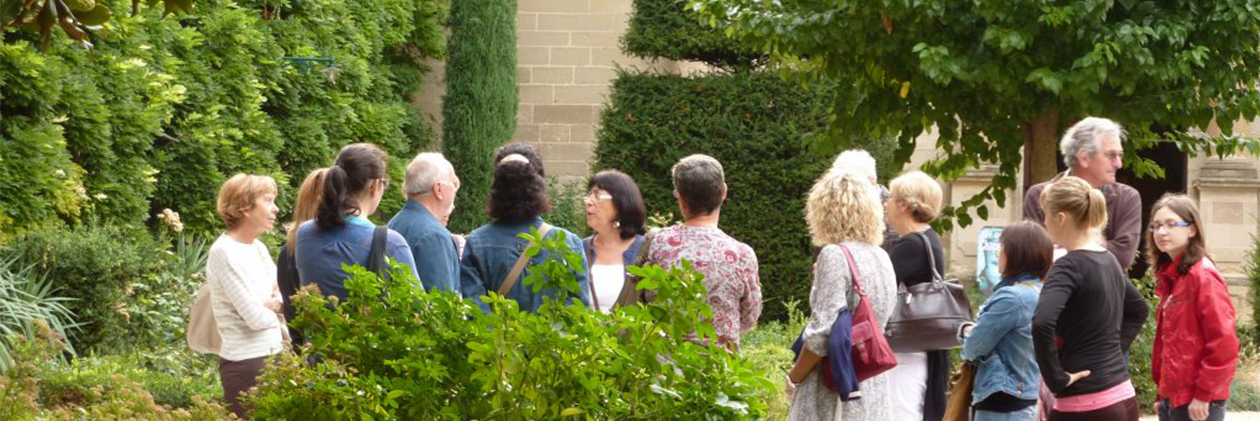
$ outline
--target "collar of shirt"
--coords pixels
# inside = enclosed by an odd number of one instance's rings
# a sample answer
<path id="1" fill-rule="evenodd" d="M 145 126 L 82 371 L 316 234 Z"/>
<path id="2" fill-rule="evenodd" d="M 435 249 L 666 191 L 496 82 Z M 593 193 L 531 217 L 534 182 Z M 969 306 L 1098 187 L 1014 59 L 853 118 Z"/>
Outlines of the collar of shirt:
<path id="1" fill-rule="evenodd" d="M 375 224 L 365 219 L 355 215 L 351 214 L 346 214 L 344 219 L 348 224 L 357 225 L 371 228 L 375 228 Z"/>
<path id="2" fill-rule="evenodd" d="M 412 211 L 420 215 L 419 222 L 424 226 L 440 226 L 440 224 L 434 215 L 422 204 L 413 199 L 408 199 L 404 207 L 404 211 Z"/>

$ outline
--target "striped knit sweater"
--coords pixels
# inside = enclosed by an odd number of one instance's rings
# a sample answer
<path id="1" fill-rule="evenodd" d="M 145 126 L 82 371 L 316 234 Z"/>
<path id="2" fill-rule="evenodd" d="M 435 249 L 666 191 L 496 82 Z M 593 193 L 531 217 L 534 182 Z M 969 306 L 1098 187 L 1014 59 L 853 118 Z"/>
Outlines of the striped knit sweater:
<path id="1" fill-rule="evenodd" d="M 224 234 L 217 239 L 211 248 L 207 263 L 206 275 L 211 287 L 213 310 L 222 342 L 219 356 L 229 361 L 238 361 L 275 354 L 282 349 L 282 324 L 276 313 L 265 307 L 264 303 L 273 298 L 273 291 L 276 286 L 276 268 L 265 245 L 257 239 L 249 244 L 243 244 Z"/>

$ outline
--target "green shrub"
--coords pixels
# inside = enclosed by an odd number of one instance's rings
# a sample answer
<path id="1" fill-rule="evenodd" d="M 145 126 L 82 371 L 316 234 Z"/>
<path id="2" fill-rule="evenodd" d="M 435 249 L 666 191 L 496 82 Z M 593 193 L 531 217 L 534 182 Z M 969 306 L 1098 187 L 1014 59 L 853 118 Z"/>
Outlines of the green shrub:
<path id="1" fill-rule="evenodd" d="M 132 284 L 132 296 L 129 307 L 130 321 L 128 328 L 131 345 L 136 348 L 162 347 L 174 344 L 184 347 L 189 311 L 196 291 L 205 281 L 204 272 L 209 253 L 210 243 L 205 240 L 195 239 L 189 234 L 179 234 L 171 238 L 165 235 L 159 237 L 159 241 L 165 244 L 173 243 L 166 262 L 157 276 L 135 280 Z"/>
<path id="2" fill-rule="evenodd" d="M 810 239 L 804 219 L 805 197 L 814 180 L 830 165 L 831 157 L 812 153 L 805 137 L 826 125 L 823 115 L 825 100 L 822 93 L 802 89 L 771 74 L 738 72 L 690 78 L 644 74 L 623 74 L 614 82 L 609 104 L 602 114 L 594 170 L 619 169 L 634 178 L 642 191 L 649 213 L 678 213 L 669 170 L 680 158 L 695 153 L 709 154 L 722 162 L 729 191 L 721 215 L 721 227 L 735 238 L 750 245 L 757 254 L 765 305 L 763 319 L 784 319 L 784 303 L 791 298 L 803 299 L 808 296 L 812 263 Z"/>
<path id="3" fill-rule="evenodd" d="M 16 364 L 12 351 L 12 343 L 7 339 L 14 336 L 29 338 L 38 333 L 37 327 L 41 325 L 47 326 L 58 335 L 62 337 L 75 326 L 73 316 L 66 306 L 69 299 L 53 295 L 52 284 L 47 278 L 39 276 L 32 266 L 19 266 L 16 256 L 5 250 L 0 250 L 9 255 L 0 257 L 0 373 L 4 373 Z"/>
<path id="4" fill-rule="evenodd" d="M 200 0 L 190 14 L 160 20 L 160 12 L 149 7 L 136 16 L 119 13 L 94 38 L 91 53 L 61 37 L 43 54 L 34 47 L 35 36 L 6 28 L 0 54 L 0 198 L 0 235 L 21 232 L 58 220 L 137 224 L 164 207 L 179 210 L 193 233 L 210 234 L 220 225 L 213 206 L 219 183 L 237 171 L 274 175 L 282 185 L 281 204 L 286 214 L 293 189 L 311 169 L 329 165 L 336 151 L 345 144 L 361 141 L 377 143 L 394 157 L 391 174 L 401 175 L 401 164 L 431 142 L 432 133 L 410 103 L 425 70 L 419 60 L 443 54 L 440 24 L 445 15 L 445 0 L 368 0 L 350 3 L 332 0 L 298 0 L 264 7 L 265 0 Z M 335 61 L 335 76 L 321 64 L 312 70 L 284 57 L 332 57 Z M 388 194 L 381 208 L 389 214 L 402 206 L 400 194 Z M 131 2 L 110 1 L 112 10 L 128 10 Z"/>
<path id="5" fill-rule="evenodd" d="M 148 354 L 136 354 L 103 358 L 89 357 L 68 363 L 56 357 L 62 350 L 60 340 L 48 329 L 40 336 L 16 339 L 16 352 L 22 362 L 0 379 L 0 414 L 6 420 L 41 419 L 91 420 L 106 419 L 151 420 L 200 420 L 227 419 L 227 413 L 222 406 L 214 402 L 222 393 L 210 360 L 203 358 L 186 368 L 177 369 L 177 374 L 151 371 L 139 366 L 152 357 Z"/>
<path id="6" fill-rule="evenodd" d="M 52 229 L 28 232 L 17 239 L 12 245 L 20 265 L 33 265 L 50 282 L 55 294 L 74 299 L 64 303 L 82 326 L 70 333 L 71 341 L 80 353 L 102 350 L 125 348 L 133 343 L 129 324 L 132 311 L 134 284 L 153 282 L 159 277 L 166 262 L 165 248 L 159 245 L 148 233 L 114 226 L 102 227 L 89 225 L 71 229 Z"/>
<path id="7" fill-rule="evenodd" d="M 586 194 L 586 179 L 563 182 L 553 177 L 549 182 L 548 188 L 552 206 L 551 212 L 545 216 L 548 223 L 555 226 L 564 228 L 583 238 L 591 234 L 591 230 L 586 221 L 584 198 Z"/>
<path id="8" fill-rule="evenodd" d="M 1260 236 L 1253 237 L 1253 248 L 1249 251 L 1247 262 L 1244 270 L 1248 279 L 1249 291 L 1249 295 L 1248 300 L 1252 310 L 1251 321 L 1251 325 L 1252 329 L 1260 329 Z M 1252 339 L 1260 339 L 1259 335 Z M 1260 345 L 1259 341 L 1256 345 Z"/>
<path id="9" fill-rule="evenodd" d="M 108 389 L 125 387 L 130 384 L 138 385 L 150 395 L 155 404 L 176 408 L 190 408 L 195 406 L 198 398 L 205 401 L 215 401 L 223 395 L 217 369 L 217 357 L 194 355 L 184 344 L 142 351 L 134 351 L 116 355 L 82 357 L 65 364 L 48 364 L 39 376 L 41 405 L 55 407 L 81 401 L 95 388 Z"/>
<path id="10" fill-rule="evenodd" d="M 622 49 L 635 57 L 650 58 L 662 57 L 674 60 L 700 61 L 724 67 L 748 67 L 758 58 L 763 57 L 764 53 L 739 44 L 722 33 L 701 23 L 696 15 L 687 9 L 687 0 L 633 0 L 634 11 L 630 18 L 628 30 L 621 39 Z"/>
<path id="11" fill-rule="evenodd" d="M 428 294 L 414 287 L 406 272 L 397 266 L 386 281 L 358 267 L 346 282 L 350 299 L 333 308 L 325 297 L 303 290 L 295 299 L 299 313 L 294 323 L 308 333 L 307 355 L 318 355 L 320 362 L 310 365 L 286 354 L 264 371 L 254 402 L 260 419 L 558 419 L 575 415 L 585 419 L 749 419 L 763 417 L 766 405 L 758 398 L 770 392 L 766 374 L 752 368 L 747 361 L 720 348 L 705 348 L 685 339 L 689 332 L 697 332 L 701 341 L 715 339 L 714 328 L 702 319 L 710 314 L 701 277 L 688 266 L 667 271 L 657 267 L 629 269 L 643 279 L 639 287 L 656 290 L 658 299 L 652 303 L 623 308 L 610 315 L 548 299 L 537 313 L 521 312 L 514 301 L 493 294 L 484 299 L 494 310 L 484 315 L 472 302 L 447 293 Z M 555 258 L 531 269 L 523 284 L 528 287 L 578 289 L 571 268 L 579 255 L 565 249 L 563 236 L 545 240 L 535 237 L 528 254 L 545 250 Z"/>
<path id="12" fill-rule="evenodd" d="M 462 181 L 462 191 L 457 197 L 457 207 L 468 211 L 455 213 L 449 223 L 453 231 L 468 232 L 485 222 L 484 202 L 489 195 L 491 183 L 493 151 L 511 139 L 515 130 L 518 98 L 516 58 L 516 0 L 497 0 L 493 1 L 453 1 L 450 12 L 448 46 L 449 56 L 446 69 L 447 93 L 443 102 L 443 147 L 445 155 L 453 164 Z"/>

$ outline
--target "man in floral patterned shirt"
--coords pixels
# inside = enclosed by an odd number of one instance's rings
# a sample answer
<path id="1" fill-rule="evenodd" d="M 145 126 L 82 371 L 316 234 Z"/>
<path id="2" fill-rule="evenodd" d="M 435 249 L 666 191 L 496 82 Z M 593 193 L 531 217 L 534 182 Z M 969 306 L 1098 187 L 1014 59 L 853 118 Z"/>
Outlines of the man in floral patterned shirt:
<path id="1" fill-rule="evenodd" d="M 684 158 L 672 167 L 674 190 L 685 223 L 658 230 L 654 235 L 645 259 L 645 264 L 656 264 L 668 269 L 685 259 L 692 262 L 694 268 L 705 276 L 705 285 L 708 291 L 708 300 L 714 315 L 713 323 L 721 345 L 738 351 L 741 334 L 750 330 L 756 323 L 762 309 L 762 299 L 756 255 L 751 247 L 734 239 L 718 228 L 720 209 L 726 197 L 727 189 L 721 164 L 711 156 L 696 154 Z"/>

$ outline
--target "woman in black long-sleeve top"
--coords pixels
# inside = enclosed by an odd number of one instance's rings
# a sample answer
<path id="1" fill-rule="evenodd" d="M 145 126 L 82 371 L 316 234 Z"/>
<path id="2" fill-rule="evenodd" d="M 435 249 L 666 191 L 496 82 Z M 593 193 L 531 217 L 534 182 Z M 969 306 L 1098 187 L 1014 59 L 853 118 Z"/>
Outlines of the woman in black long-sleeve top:
<path id="1" fill-rule="evenodd" d="M 944 254 L 940 239 L 929 223 L 936 218 L 943 196 L 940 186 L 933 178 L 921 172 L 911 172 L 896 178 L 890 184 L 891 194 L 885 206 L 888 221 L 901 237 L 893 244 L 890 256 L 899 285 L 911 286 L 933 280 L 933 272 L 928 261 L 928 247 L 932 248 L 937 273 L 945 274 Z M 950 368 L 948 350 L 920 352 L 903 352 L 894 348 L 899 365 L 891 371 L 892 419 L 916 421 L 920 419 L 927 421 L 940 421 L 944 414 Z"/>
<path id="2" fill-rule="evenodd" d="M 1046 188 L 1041 198 L 1046 214 L 1045 225 L 1052 239 L 1069 251 L 1054 263 L 1047 276 L 1033 320 L 1033 333 L 1036 356 L 1045 384 L 1057 399 L 1050 411 L 1050 420 L 1138 420 L 1138 407 L 1135 392 L 1129 377 L 1125 354 L 1146 320 L 1149 310 L 1146 302 L 1128 279 L 1115 257 L 1102 246 L 1100 233 L 1107 220 L 1106 203 L 1102 193 L 1077 177 L 1065 177 Z"/>

